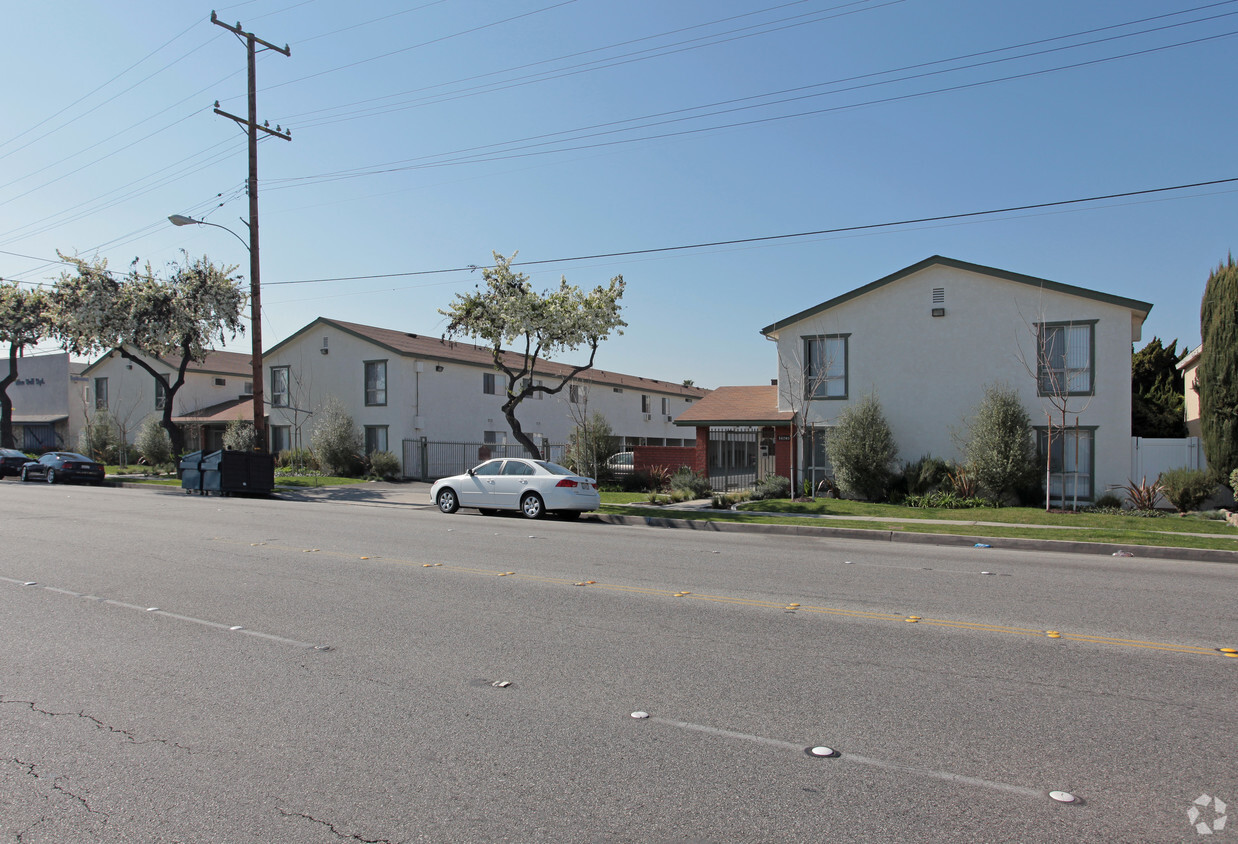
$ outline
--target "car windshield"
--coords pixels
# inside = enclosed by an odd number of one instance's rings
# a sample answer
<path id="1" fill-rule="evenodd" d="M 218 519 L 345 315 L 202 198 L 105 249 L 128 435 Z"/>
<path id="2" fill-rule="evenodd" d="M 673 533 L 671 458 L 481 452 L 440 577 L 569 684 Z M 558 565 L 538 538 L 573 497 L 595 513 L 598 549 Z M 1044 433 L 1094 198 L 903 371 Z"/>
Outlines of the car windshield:
<path id="1" fill-rule="evenodd" d="M 575 475 L 576 473 L 565 467 L 555 463 L 547 461 L 533 461 L 539 466 L 554 475 Z"/>

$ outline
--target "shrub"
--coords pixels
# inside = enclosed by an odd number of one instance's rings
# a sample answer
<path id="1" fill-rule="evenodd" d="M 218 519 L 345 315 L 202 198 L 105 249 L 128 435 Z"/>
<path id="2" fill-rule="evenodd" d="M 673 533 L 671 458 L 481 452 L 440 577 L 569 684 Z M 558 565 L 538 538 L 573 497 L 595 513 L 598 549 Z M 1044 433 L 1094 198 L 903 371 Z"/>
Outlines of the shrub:
<path id="1" fill-rule="evenodd" d="M 868 500 L 879 500 L 884 497 L 889 487 L 892 466 L 897 450 L 892 432 L 875 395 L 870 394 L 842 412 L 826 444 L 829 459 L 834 468 L 836 482 L 841 492 Z"/>
<path id="2" fill-rule="evenodd" d="M 1138 484 L 1131 479 L 1122 488 L 1126 493 L 1133 509 L 1137 511 L 1151 511 L 1155 509 L 1155 502 L 1158 495 L 1162 490 L 1158 479 L 1149 484 L 1145 475 Z"/>
<path id="3" fill-rule="evenodd" d="M 1113 492 L 1107 492 L 1096 498 L 1090 510 L 1097 511 L 1106 510 L 1121 510 L 1123 505 L 1123 499 Z"/>
<path id="4" fill-rule="evenodd" d="M 615 439 L 610 425 L 601 413 L 595 412 L 591 417 L 576 426 L 571 434 L 571 441 L 565 456 L 565 464 L 575 471 L 596 478 L 606 470 L 606 461 L 615 451 Z"/>
<path id="5" fill-rule="evenodd" d="M 1229 484 L 1234 493 L 1235 496 L 1238 497 L 1238 469 L 1235 469 L 1231 474 L 1229 478 Z"/>
<path id="6" fill-rule="evenodd" d="M 172 457 L 171 450 L 171 442 L 166 430 L 162 426 L 158 417 L 151 415 L 142 421 L 134 444 L 145 464 L 152 466 L 157 466 L 171 462 Z"/>
<path id="7" fill-rule="evenodd" d="M 368 475 L 374 478 L 385 480 L 393 480 L 400 476 L 401 468 L 399 458 L 393 453 L 389 451 L 374 451 L 369 456 L 369 466 Z"/>
<path id="8" fill-rule="evenodd" d="M 979 486 L 975 477 L 962 467 L 956 467 L 946 475 L 950 488 L 956 495 L 962 498 L 974 498 L 979 496 Z"/>
<path id="9" fill-rule="evenodd" d="M 252 451 L 256 443 L 256 433 L 252 421 L 241 419 L 234 419 L 227 424 L 222 440 L 224 449 L 235 451 Z"/>
<path id="10" fill-rule="evenodd" d="M 736 492 L 719 493 L 711 495 L 711 507 L 714 509 L 730 509 L 736 504 L 741 503 L 750 499 L 751 495 L 750 491 L 740 491 Z"/>
<path id="11" fill-rule="evenodd" d="M 1195 510 L 1212 494 L 1216 487 L 1212 474 L 1209 470 L 1178 468 L 1164 471 L 1159 479 L 1164 496 L 1182 513 Z"/>
<path id="12" fill-rule="evenodd" d="M 950 467 L 948 461 L 926 454 L 920 458 L 905 465 L 902 474 L 906 486 L 905 491 L 908 495 L 922 495 L 939 488 L 949 473 Z"/>
<path id="13" fill-rule="evenodd" d="M 904 506 L 914 508 L 963 509 L 999 507 L 1001 503 L 974 496 L 966 497 L 951 491 L 936 491 L 924 494 L 909 496 L 903 501 Z"/>
<path id="14" fill-rule="evenodd" d="M 313 471 L 318 469 L 317 461 L 312 451 L 304 448 L 282 450 L 276 457 L 276 467 L 284 469 L 295 469 L 303 471 Z"/>
<path id="15" fill-rule="evenodd" d="M 330 398 L 316 420 L 311 439 L 320 467 L 328 474 L 343 476 L 354 476 L 360 473 L 362 463 L 361 452 L 363 448 L 362 438 L 351 417 L 337 399 Z"/>
<path id="16" fill-rule="evenodd" d="M 654 482 L 648 473 L 643 471 L 635 471 L 620 477 L 618 480 L 621 491 L 626 492 L 642 492 L 649 491 L 654 489 Z"/>
<path id="17" fill-rule="evenodd" d="M 79 434 L 78 443 L 78 451 L 84 455 L 104 464 L 113 464 L 117 462 L 120 438 L 119 427 L 113 417 L 105 410 L 100 410 L 88 418 L 86 425 Z"/>
<path id="18" fill-rule="evenodd" d="M 712 493 L 712 486 L 707 478 L 687 468 L 679 468 L 670 479 L 670 486 L 672 490 L 684 490 L 691 493 L 691 499 L 701 499 L 710 497 Z"/>
<path id="19" fill-rule="evenodd" d="M 1031 420 L 1014 389 L 1000 384 L 985 387 L 984 395 L 968 425 L 967 441 L 964 451 L 968 472 L 980 486 L 993 496 L 1003 498 L 1015 497 L 1035 472 Z"/>
<path id="20" fill-rule="evenodd" d="M 791 494 L 791 484 L 789 478 L 774 475 L 765 477 L 757 482 L 751 496 L 753 500 L 764 500 L 789 498 Z"/>
<path id="21" fill-rule="evenodd" d="M 662 466 L 654 466 L 647 470 L 648 475 L 654 487 L 660 491 L 671 489 L 672 472 L 666 467 Z"/>

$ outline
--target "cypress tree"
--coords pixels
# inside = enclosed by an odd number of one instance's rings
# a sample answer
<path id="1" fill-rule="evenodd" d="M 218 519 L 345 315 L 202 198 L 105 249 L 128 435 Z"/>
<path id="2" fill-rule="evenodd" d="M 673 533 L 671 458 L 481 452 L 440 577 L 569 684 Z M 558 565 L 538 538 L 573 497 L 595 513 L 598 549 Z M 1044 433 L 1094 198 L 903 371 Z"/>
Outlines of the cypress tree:
<path id="1" fill-rule="evenodd" d="M 1201 305 L 1201 331 L 1202 347 L 1198 370 L 1197 388 L 1200 396 L 1201 436 L 1204 451 L 1210 470 L 1219 481 L 1225 482 L 1232 471 L 1238 467 L 1238 265 L 1231 256 L 1209 275 Z"/>

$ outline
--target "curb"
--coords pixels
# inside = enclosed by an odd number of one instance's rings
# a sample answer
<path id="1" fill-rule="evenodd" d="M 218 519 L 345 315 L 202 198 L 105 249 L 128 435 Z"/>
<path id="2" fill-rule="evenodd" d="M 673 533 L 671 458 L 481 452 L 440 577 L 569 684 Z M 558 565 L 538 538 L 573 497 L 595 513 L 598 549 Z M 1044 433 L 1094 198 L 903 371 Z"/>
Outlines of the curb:
<path id="1" fill-rule="evenodd" d="M 1032 551 L 1047 551 L 1112 556 L 1121 551 L 1143 558 L 1238 564 L 1238 551 L 1082 542 L 1063 540 L 987 537 L 979 535 L 937 534 L 846 528 L 833 528 L 809 525 L 762 524 L 601 514 L 592 514 L 592 520 L 615 525 L 637 525 L 730 533 L 746 533 L 900 543 L 951 546 L 975 546 L 978 542 L 988 545 L 993 549 Z"/>

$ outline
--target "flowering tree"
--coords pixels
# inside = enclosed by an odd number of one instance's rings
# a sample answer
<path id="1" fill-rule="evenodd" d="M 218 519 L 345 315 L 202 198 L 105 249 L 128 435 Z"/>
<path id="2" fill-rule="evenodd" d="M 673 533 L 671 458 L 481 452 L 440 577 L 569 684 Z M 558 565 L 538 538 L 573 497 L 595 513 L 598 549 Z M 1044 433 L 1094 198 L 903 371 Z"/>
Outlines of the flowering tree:
<path id="1" fill-rule="evenodd" d="M 0 447 L 16 448 L 12 425 L 12 401 L 6 390 L 17 379 L 17 361 L 25 346 L 35 344 L 48 333 L 49 326 L 46 314 L 46 296 L 42 291 L 22 289 L 16 283 L 0 283 L 0 341 L 9 343 L 9 368 L 7 373 L 0 381 Z"/>
<path id="2" fill-rule="evenodd" d="M 533 290 L 526 275 L 510 270 L 514 254 L 508 259 L 495 251 L 495 267 L 483 270 L 484 286 L 469 294 L 458 294 L 448 309 L 438 311 L 450 320 L 443 339 L 466 337 L 477 339 L 490 349 L 496 367 L 506 378 L 506 399 L 501 408 L 514 436 L 537 460 L 542 452 L 522 428 L 515 414 L 520 402 L 536 393 L 556 395 L 579 373 L 592 367 L 598 346 L 612 331 L 620 335 L 626 324 L 620 317 L 620 302 L 625 284 L 621 275 L 611 279 L 608 287 L 599 286 L 587 294 L 562 277 L 559 288 L 541 293 Z M 590 350 L 587 362 L 569 367 L 569 372 L 555 384 L 535 383 L 533 377 L 538 361 L 563 351 L 574 351 L 584 346 Z M 503 351 L 504 344 L 515 347 L 513 351 Z"/>
<path id="3" fill-rule="evenodd" d="M 149 373 L 162 386 L 166 396 L 161 423 L 168 434 L 176 456 L 184 450 L 183 433 L 172 421 L 175 394 L 184 383 L 188 363 L 203 361 L 213 341 L 224 342 L 244 330 L 242 315 L 246 302 L 233 266 L 217 267 L 205 257 L 193 261 L 185 252 L 185 264 L 171 264 L 168 281 L 157 280 L 148 264 L 140 272 L 135 265 L 120 279 L 106 269 L 106 261 L 61 257 L 74 265 L 76 272 L 64 272 L 50 298 L 54 334 L 71 354 L 89 354 L 113 350 Z M 163 356 L 180 361 L 172 383 L 146 360 Z"/>

